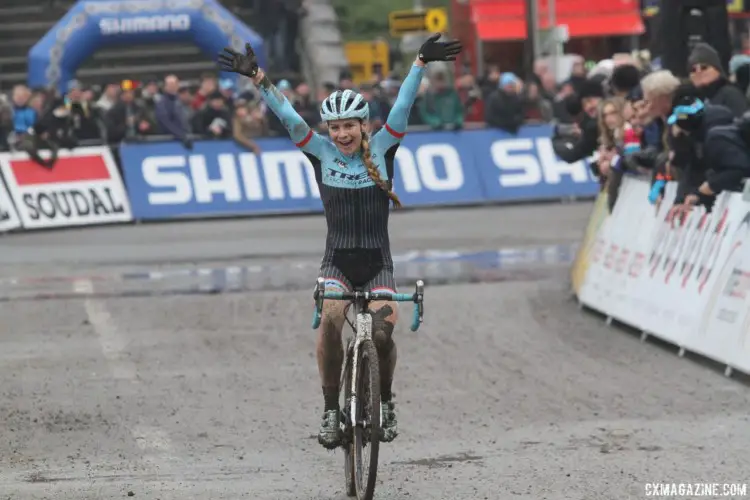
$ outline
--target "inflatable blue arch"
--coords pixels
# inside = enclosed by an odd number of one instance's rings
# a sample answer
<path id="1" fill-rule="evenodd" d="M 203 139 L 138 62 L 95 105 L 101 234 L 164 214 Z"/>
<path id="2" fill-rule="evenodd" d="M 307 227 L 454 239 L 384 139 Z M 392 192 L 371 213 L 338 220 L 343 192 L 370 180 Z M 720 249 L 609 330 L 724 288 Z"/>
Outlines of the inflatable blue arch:
<path id="1" fill-rule="evenodd" d="M 31 48 L 28 57 L 28 82 L 31 87 L 55 87 L 64 92 L 67 82 L 75 77 L 76 70 L 89 56 L 101 48 L 116 45 L 173 42 L 192 42 L 212 59 L 227 46 L 244 51 L 245 42 L 250 42 L 258 55 L 261 66 L 265 65 L 265 52 L 262 38 L 227 10 L 215 0 L 79 0 L 38 43 Z M 236 79 L 238 75 L 231 73 L 222 73 L 222 78 Z"/>

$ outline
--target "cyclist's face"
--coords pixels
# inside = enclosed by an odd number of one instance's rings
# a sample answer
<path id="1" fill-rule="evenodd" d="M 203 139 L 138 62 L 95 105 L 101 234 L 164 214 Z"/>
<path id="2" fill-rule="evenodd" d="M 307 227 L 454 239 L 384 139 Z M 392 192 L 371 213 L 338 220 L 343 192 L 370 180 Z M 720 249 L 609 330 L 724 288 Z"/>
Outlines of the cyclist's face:
<path id="1" fill-rule="evenodd" d="M 355 119 L 348 119 L 346 120 L 336 120 L 328 122 L 329 135 L 334 143 L 341 152 L 345 154 L 350 155 L 359 150 L 361 145 L 363 128 L 361 122 Z"/>

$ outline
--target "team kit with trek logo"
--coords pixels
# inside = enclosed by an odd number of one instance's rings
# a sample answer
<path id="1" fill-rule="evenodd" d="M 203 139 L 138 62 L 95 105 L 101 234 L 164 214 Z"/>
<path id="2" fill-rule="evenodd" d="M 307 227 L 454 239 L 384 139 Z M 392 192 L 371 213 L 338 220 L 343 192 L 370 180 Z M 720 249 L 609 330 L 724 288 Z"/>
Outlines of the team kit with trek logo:
<path id="1" fill-rule="evenodd" d="M 423 282 L 418 282 L 413 294 L 397 293 L 388 233 L 390 206 L 401 207 L 401 201 L 393 190 L 395 154 L 405 134 L 410 113 L 428 62 L 453 61 L 462 49 L 459 41 L 439 42 L 440 34 L 435 34 L 423 44 L 402 86 L 384 127 L 371 136 L 369 132 L 369 106 L 362 95 L 351 90 L 335 91 L 321 104 L 320 117 L 328 125 L 329 139 L 315 133 L 259 67 L 253 48 L 248 43 L 244 54 L 227 47 L 218 57 L 222 70 L 248 76 L 258 87 L 265 102 L 285 125 L 293 142 L 305 155 L 313 167 L 328 227 L 326 246 L 314 295 L 315 305 L 313 327 L 318 329 L 317 356 L 324 401 L 324 410 L 317 438 L 325 449 L 344 448 L 347 494 L 363 500 L 373 498 L 376 481 L 379 442 L 392 442 L 398 434 L 392 386 L 397 350 L 392 334 L 398 317 L 397 302 L 414 302 L 413 332 L 422 321 Z M 341 342 L 344 323 L 348 322 L 355 332 L 345 351 Z M 354 306 L 355 323 L 349 322 L 347 315 L 350 305 Z M 340 402 L 342 385 L 344 390 L 345 405 Z"/>

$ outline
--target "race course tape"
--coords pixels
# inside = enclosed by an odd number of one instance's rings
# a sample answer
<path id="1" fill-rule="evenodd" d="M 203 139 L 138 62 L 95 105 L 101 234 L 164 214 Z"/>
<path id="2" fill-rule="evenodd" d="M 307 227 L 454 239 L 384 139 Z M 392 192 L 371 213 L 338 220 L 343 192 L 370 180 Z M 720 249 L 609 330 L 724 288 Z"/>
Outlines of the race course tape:
<path id="1" fill-rule="evenodd" d="M 651 183 L 637 178 L 624 178 L 613 212 L 607 213 L 606 193 L 599 196 L 587 232 L 571 270 L 574 291 L 581 303 L 607 316 L 676 345 L 681 349 L 697 353 L 726 365 L 728 375 L 734 369 L 750 374 L 750 202 L 744 201 L 741 193 L 722 192 L 710 213 L 700 206 L 683 219 L 671 219 L 669 215 L 677 188 L 674 182 L 667 185 L 663 203 L 657 208 L 647 202 Z"/>

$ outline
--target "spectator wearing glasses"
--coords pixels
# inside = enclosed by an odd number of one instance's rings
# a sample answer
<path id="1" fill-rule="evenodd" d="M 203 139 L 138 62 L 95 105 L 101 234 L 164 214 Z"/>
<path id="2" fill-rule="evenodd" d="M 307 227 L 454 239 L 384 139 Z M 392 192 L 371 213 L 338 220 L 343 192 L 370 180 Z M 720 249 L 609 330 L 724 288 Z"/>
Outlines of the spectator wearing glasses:
<path id="1" fill-rule="evenodd" d="M 706 43 L 698 43 L 690 54 L 688 61 L 691 82 L 699 89 L 701 99 L 706 103 L 725 106 L 731 110 L 735 117 L 741 117 L 748 107 L 748 102 L 740 89 L 728 80 L 723 70 L 718 52 L 710 45 Z"/>

